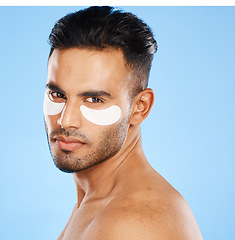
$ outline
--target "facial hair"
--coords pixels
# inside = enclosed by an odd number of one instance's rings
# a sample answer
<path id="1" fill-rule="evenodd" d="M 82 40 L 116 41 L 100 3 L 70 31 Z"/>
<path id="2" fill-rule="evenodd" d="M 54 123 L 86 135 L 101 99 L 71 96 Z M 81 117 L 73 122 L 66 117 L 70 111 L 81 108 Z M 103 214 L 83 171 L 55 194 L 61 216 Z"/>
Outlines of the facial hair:
<path id="1" fill-rule="evenodd" d="M 127 134 L 129 125 L 127 119 L 123 119 L 122 122 L 115 123 L 111 126 L 103 128 L 105 129 L 100 133 L 100 136 L 98 142 L 93 142 L 87 138 L 84 134 L 80 133 L 80 130 L 70 129 L 66 130 L 62 128 L 57 129 L 49 134 L 47 126 L 45 121 L 45 125 L 49 147 L 54 163 L 61 171 L 70 173 L 74 172 L 78 172 L 92 167 L 101 163 L 104 161 L 109 159 L 116 155 L 121 149 L 126 139 Z M 61 151 L 60 153 L 53 151 L 53 145 L 56 144 L 52 142 L 53 136 L 60 135 L 67 137 L 74 137 L 83 142 L 85 142 L 85 145 L 89 150 L 86 155 L 77 156 L 70 151 Z"/>

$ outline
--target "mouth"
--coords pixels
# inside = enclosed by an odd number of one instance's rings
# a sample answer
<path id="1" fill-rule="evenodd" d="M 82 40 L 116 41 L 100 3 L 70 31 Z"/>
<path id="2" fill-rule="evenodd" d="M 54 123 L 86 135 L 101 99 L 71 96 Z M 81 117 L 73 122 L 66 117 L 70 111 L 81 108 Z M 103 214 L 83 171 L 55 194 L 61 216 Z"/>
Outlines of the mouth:
<path id="1" fill-rule="evenodd" d="M 70 137 L 68 138 L 67 138 L 63 136 L 58 136 L 53 138 L 54 139 L 57 146 L 60 150 L 65 151 L 73 151 L 79 149 L 83 146 L 84 146 L 85 143 L 75 138 Z"/>

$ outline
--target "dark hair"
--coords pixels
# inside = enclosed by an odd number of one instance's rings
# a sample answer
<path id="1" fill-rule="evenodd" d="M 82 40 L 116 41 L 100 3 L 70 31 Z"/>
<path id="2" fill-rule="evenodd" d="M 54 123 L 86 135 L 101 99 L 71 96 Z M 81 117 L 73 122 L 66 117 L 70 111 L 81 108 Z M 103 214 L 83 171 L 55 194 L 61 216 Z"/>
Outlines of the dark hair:
<path id="1" fill-rule="evenodd" d="M 91 48 L 100 51 L 107 48 L 121 49 L 124 55 L 127 64 L 133 71 L 136 81 L 131 88 L 133 89 L 133 94 L 135 95 L 139 92 L 147 87 L 148 81 L 153 55 L 157 50 L 157 44 L 149 27 L 140 19 L 128 12 L 123 12 L 119 10 L 114 11 L 112 7 L 104 6 L 106 7 L 90 7 L 67 15 L 58 20 L 51 32 L 49 38 L 51 48 L 49 58 L 55 49 L 65 49 L 73 47 L 84 48 Z"/>

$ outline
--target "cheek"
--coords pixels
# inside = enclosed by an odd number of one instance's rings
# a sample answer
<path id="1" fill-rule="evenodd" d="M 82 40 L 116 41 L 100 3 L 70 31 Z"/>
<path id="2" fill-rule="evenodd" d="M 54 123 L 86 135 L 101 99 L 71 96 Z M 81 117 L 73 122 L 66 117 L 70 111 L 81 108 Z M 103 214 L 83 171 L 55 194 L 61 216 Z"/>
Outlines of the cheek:
<path id="1" fill-rule="evenodd" d="M 120 119 L 121 115 L 121 110 L 119 106 L 114 105 L 106 109 L 101 110 L 97 110 L 91 109 L 83 105 L 80 108 L 82 115 L 90 122 L 100 126 L 106 126 L 111 125 L 115 123 Z"/>
<path id="2" fill-rule="evenodd" d="M 52 130 L 58 127 L 57 123 L 58 119 L 58 117 L 60 115 L 53 115 L 55 116 L 51 115 L 52 116 L 48 115 L 45 115 L 44 113 L 44 118 L 45 124 L 49 133 L 52 131 L 54 131 Z"/>

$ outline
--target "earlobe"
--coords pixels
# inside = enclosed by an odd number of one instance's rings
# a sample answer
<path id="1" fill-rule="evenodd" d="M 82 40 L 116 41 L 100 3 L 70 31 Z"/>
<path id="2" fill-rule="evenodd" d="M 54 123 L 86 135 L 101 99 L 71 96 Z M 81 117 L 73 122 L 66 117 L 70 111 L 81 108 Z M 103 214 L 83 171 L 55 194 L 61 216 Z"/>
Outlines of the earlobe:
<path id="1" fill-rule="evenodd" d="M 132 109 L 132 113 L 130 119 L 130 124 L 133 125 L 137 125 L 141 124 L 148 115 L 149 114 L 154 102 L 154 94 L 153 90 L 148 88 L 140 92 L 135 98 L 133 102 Z"/>

